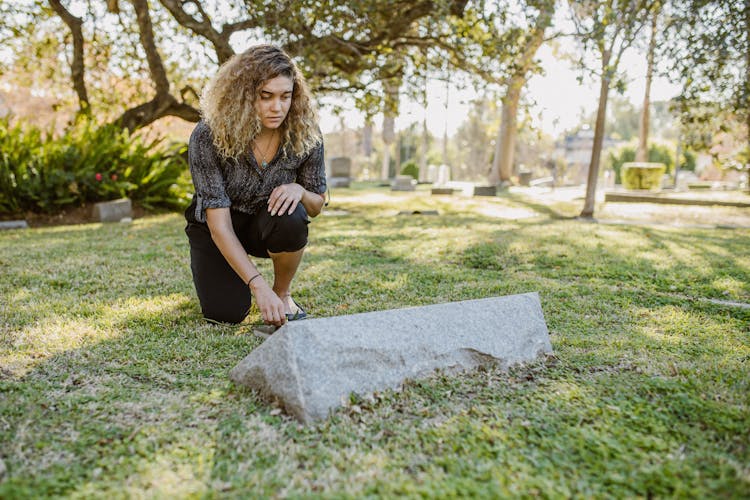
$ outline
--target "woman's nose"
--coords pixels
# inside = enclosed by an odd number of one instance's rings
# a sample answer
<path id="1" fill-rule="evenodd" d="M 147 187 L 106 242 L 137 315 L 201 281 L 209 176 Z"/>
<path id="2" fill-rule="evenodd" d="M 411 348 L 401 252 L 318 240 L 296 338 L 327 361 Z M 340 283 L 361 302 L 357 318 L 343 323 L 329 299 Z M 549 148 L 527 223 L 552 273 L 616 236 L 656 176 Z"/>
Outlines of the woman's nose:
<path id="1" fill-rule="evenodd" d="M 281 110 L 281 100 L 279 99 L 274 99 L 272 102 L 272 110 L 277 111 L 277 110 Z"/>

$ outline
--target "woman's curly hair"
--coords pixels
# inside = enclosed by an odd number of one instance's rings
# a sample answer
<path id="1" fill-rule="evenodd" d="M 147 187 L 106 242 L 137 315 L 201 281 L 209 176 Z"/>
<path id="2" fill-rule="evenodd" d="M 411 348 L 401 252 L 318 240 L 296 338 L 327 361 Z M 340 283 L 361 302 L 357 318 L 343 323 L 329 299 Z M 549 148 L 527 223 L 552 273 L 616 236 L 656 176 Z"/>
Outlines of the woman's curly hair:
<path id="1" fill-rule="evenodd" d="M 202 116 L 212 132 L 214 144 L 223 157 L 236 159 L 241 155 L 251 151 L 252 143 L 261 129 L 261 122 L 254 105 L 265 82 L 278 76 L 285 76 L 293 80 L 293 90 L 290 108 L 279 129 L 282 134 L 282 147 L 295 155 L 303 155 L 317 145 L 321 139 L 316 115 L 308 88 L 303 76 L 289 56 L 278 47 L 263 44 L 251 47 L 240 54 L 236 54 L 223 64 L 204 90 L 201 97 Z"/>

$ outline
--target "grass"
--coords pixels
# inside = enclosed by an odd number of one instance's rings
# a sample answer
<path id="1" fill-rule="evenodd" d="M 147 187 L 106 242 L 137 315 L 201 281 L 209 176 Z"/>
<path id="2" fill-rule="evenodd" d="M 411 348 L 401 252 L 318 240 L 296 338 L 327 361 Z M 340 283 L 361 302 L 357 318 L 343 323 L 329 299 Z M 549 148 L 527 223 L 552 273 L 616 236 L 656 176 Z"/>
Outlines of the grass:
<path id="1" fill-rule="evenodd" d="M 324 422 L 305 428 L 228 381 L 227 372 L 261 341 L 248 333 L 250 326 L 214 326 L 202 321 L 192 286 L 183 220 L 177 214 L 148 217 L 127 224 L 65 226 L 0 232 L 0 456 L 8 470 L 0 485 L 0 498 L 86 497 L 103 498 L 241 498 L 250 496 L 629 497 L 747 498 L 750 494 L 750 310 L 729 303 L 750 303 L 750 230 L 591 224 L 564 218 L 581 207 L 562 204 L 550 206 L 512 196 L 481 200 L 356 188 L 335 190 L 332 208 L 340 212 L 319 217 L 311 226 L 311 243 L 296 284 L 296 300 L 318 317 L 533 291 L 539 291 L 556 356 L 505 372 L 493 367 L 453 377 L 438 373 L 426 380 L 408 381 L 402 389 L 359 398 Z M 439 210 L 440 216 L 397 216 L 400 210 Z M 248 321 L 260 320 L 255 310 Z"/>

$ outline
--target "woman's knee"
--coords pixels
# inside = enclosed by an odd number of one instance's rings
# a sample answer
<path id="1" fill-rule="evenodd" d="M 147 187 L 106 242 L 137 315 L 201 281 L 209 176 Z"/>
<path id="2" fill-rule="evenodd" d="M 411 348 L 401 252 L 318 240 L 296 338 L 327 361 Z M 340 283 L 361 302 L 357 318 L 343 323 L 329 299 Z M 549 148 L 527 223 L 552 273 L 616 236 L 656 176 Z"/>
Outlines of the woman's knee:
<path id="1" fill-rule="evenodd" d="M 273 253 L 297 251 L 305 247 L 307 243 L 309 219 L 307 213 L 302 204 L 299 204 L 292 214 L 278 215 L 274 217 L 275 226 L 268 240 L 268 251 Z"/>

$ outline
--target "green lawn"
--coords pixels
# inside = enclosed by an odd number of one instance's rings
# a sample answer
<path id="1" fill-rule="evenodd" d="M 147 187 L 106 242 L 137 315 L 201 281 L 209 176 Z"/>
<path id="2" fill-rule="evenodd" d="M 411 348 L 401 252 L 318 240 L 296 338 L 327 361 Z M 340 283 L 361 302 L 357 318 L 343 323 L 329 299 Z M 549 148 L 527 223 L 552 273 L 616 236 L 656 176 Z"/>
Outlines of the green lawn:
<path id="1" fill-rule="evenodd" d="M 364 496 L 639 497 L 750 498 L 750 310 L 731 303 L 750 303 L 750 229 L 685 229 L 587 223 L 560 217 L 580 211 L 580 205 L 547 205 L 513 195 L 484 200 L 394 193 L 371 188 L 335 190 L 330 214 L 317 218 L 311 226 L 311 244 L 296 283 L 296 300 L 318 317 L 527 292 L 539 291 L 556 356 L 507 372 L 491 369 L 408 382 L 402 390 L 359 399 L 316 426 L 303 427 L 228 380 L 226 373 L 261 341 L 249 333 L 250 326 L 212 326 L 202 321 L 192 285 L 183 219 L 177 215 L 152 216 L 124 224 L 71 226 L 0 232 L 0 456 L 8 470 L 0 485 L 0 498 L 78 497 L 137 498 L 285 496 L 359 497 Z M 399 210 L 439 210 L 440 216 L 397 216 Z M 256 310 L 247 321 L 260 320 Z"/>

